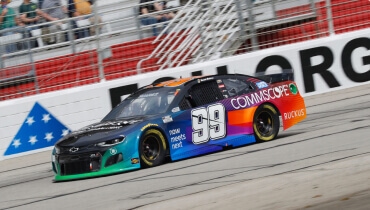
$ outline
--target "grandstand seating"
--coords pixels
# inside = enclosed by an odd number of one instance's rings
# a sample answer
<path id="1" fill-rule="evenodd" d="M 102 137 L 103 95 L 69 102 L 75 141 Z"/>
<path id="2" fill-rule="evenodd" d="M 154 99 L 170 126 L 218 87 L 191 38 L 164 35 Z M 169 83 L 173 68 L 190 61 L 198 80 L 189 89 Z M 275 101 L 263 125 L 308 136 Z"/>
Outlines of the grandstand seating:
<path id="1" fill-rule="evenodd" d="M 289 25 L 276 26 L 261 30 L 260 36 L 258 37 L 260 44 L 260 49 L 272 47 L 304 41 L 324 37 L 329 35 L 325 1 L 321 1 L 315 4 L 317 15 L 316 19 L 304 20 L 303 22 L 293 23 Z M 332 0 L 332 14 L 334 25 L 334 32 L 337 34 L 370 27 L 370 12 L 370 5 L 368 1 L 363 1 L 359 0 L 355 1 L 341 0 Z M 277 17 L 282 18 L 294 14 L 299 14 L 304 13 L 305 10 L 308 10 L 308 6 L 301 6 L 278 11 Z"/>
<path id="2" fill-rule="evenodd" d="M 111 47 L 112 53 L 112 57 L 108 58 L 104 60 L 104 71 L 106 79 L 109 80 L 117 78 L 121 78 L 125 76 L 129 76 L 137 74 L 136 66 L 139 60 L 144 58 L 153 51 L 155 47 L 152 43 L 155 37 L 151 37 L 146 39 L 131 41 L 133 42 L 128 42 L 116 45 Z M 149 60 L 146 64 L 152 66 L 157 61 L 153 60 Z"/>
<path id="3" fill-rule="evenodd" d="M 0 74 L 0 82 L 1 86 L 8 86 L 11 84 L 16 83 L 20 83 L 25 80 L 29 80 L 26 78 L 30 78 L 31 79 L 34 75 L 34 73 L 32 71 L 32 66 L 28 64 L 24 65 L 21 65 L 7 68 L 1 69 Z"/>
<path id="4" fill-rule="evenodd" d="M 28 75 L 31 69 L 30 65 L 21 65 L 9 68 L 1 69 L 0 81 L 4 81 L 9 78 L 8 72 L 16 69 L 20 76 L 27 75 L 34 79 L 10 85 L 0 87 L 0 101 L 35 94 L 36 85 L 40 93 L 74 87 L 87 84 L 91 84 L 99 82 L 99 70 L 97 54 L 95 50 L 88 50 L 83 52 L 55 57 L 50 59 L 37 61 L 35 64 L 35 75 Z M 324 37 L 329 35 L 325 1 L 315 3 L 317 14 L 316 18 L 262 29 L 258 31 L 258 38 L 260 49 L 268 48 L 308 40 Z M 137 63 L 142 59 L 148 57 L 157 45 L 152 43 L 155 37 L 150 37 L 144 39 L 127 42 L 111 46 L 112 56 L 103 60 L 104 75 L 106 80 L 116 79 L 137 74 Z M 334 31 L 336 34 L 370 27 L 370 6 L 369 1 L 359 0 L 355 1 L 343 0 L 332 0 L 332 11 L 334 26 Z M 297 13 L 302 14 L 307 10 L 308 6 L 300 6 L 279 11 L 276 15 L 281 18 Z M 142 64 L 142 72 L 140 73 L 158 70 L 160 64 L 157 64 L 158 58 L 154 57 L 147 60 Z M 241 48 L 245 48 L 251 44 L 249 39 Z M 238 49 L 237 53 L 244 53 L 249 50 Z"/>
<path id="5" fill-rule="evenodd" d="M 36 83 L 41 93 L 95 83 L 99 82 L 99 70 L 96 51 L 91 50 L 72 55 L 67 55 L 56 57 L 46 60 L 38 61 L 35 63 L 36 75 L 36 81 L 29 81 L 25 84 L 22 83 L 14 84 L 0 88 L 0 100 L 15 98 L 24 96 L 23 92 L 27 90 L 27 95 L 35 94 L 34 93 Z M 137 74 L 136 66 L 139 60 L 144 58 L 152 52 L 155 46 L 152 42 L 155 37 L 151 37 L 143 39 L 111 46 L 112 56 L 103 60 L 105 79 L 109 80 Z M 153 58 L 143 63 L 143 72 L 147 72 L 157 70 L 156 65 L 158 58 Z M 16 69 L 23 74 L 32 68 L 28 66 L 17 66 L 11 68 L 2 70 L 1 78 L 6 80 L 7 72 Z"/>

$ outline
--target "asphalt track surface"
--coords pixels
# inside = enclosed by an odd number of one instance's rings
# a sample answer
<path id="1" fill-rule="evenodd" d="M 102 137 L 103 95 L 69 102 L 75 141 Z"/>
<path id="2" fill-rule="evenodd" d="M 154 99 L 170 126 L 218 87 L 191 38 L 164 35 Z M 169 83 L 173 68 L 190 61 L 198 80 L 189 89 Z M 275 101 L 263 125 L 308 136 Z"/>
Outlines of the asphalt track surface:
<path id="1" fill-rule="evenodd" d="M 45 152 L 6 160 L 0 162 L 0 209 L 148 209 L 370 209 L 370 85 L 363 85 L 358 87 L 305 98 L 308 116 L 306 120 L 292 128 L 279 134 L 279 138 L 274 141 L 232 149 L 213 154 L 165 164 L 159 167 L 97 178 L 58 183 L 53 183 L 49 152 Z"/>

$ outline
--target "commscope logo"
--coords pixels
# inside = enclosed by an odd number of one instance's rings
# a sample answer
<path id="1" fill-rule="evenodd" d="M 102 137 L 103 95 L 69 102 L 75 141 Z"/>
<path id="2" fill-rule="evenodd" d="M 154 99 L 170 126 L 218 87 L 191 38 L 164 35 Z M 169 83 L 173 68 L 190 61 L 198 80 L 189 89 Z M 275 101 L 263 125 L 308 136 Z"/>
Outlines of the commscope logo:
<path id="1" fill-rule="evenodd" d="M 231 105 L 236 109 L 244 108 L 249 107 L 257 103 L 267 101 L 267 100 L 280 98 L 284 96 L 289 96 L 289 86 L 287 85 L 280 85 L 282 86 L 277 86 L 273 88 L 266 89 L 249 95 L 242 96 L 232 99 L 231 100 Z"/>

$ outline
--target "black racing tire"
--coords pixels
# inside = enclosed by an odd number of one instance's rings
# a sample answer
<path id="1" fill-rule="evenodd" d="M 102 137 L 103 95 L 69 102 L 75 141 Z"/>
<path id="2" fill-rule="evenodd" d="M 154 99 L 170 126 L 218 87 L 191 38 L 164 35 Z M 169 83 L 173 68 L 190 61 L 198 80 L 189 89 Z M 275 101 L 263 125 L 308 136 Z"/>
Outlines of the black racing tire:
<path id="1" fill-rule="evenodd" d="M 270 104 L 262 104 L 262 105 L 258 107 L 254 115 L 253 122 L 253 128 L 254 132 L 257 142 L 261 142 L 270 141 L 274 139 L 275 139 L 278 134 L 280 126 L 279 115 L 279 114 L 275 107 Z"/>
<path id="2" fill-rule="evenodd" d="M 148 129 L 142 136 L 140 140 L 139 146 L 140 160 L 141 165 L 143 168 L 147 168 L 156 166 L 160 165 L 164 162 L 166 154 L 166 142 L 165 138 L 162 133 L 158 130 L 154 129 Z"/>

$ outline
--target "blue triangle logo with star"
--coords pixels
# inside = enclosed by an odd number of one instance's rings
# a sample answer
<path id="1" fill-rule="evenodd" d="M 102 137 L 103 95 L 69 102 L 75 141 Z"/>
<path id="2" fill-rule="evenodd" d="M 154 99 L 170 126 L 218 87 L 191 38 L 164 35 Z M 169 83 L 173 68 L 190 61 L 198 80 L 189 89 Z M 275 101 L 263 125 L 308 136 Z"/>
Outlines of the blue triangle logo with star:
<path id="1" fill-rule="evenodd" d="M 71 131 L 49 112 L 44 108 L 37 102 L 36 102 L 17 133 L 7 149 L 4 154 L 4 156 L 11 155 L 43 148 L 52 146 L 62 137 L 68 134 Z"/>

